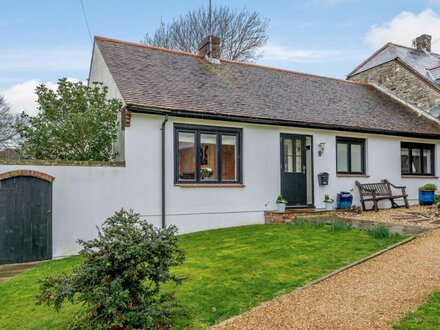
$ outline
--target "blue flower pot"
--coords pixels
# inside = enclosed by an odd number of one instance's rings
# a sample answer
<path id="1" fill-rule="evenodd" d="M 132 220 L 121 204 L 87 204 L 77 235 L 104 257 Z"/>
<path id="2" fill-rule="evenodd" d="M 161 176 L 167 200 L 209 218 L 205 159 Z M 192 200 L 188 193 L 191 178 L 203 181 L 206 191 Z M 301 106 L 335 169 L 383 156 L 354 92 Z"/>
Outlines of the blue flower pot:
<path id="1" fill-rule="evenodd" d="M 346 209 L 350 208 L 352 204 L 353 198 L 352 194 L 348 192 L 342 192 L 337 194 L 337 208 L 340 209 Z"/>
<path id="2" fill-rule="evenodd" d="M 434 202 L 434 191 L 419 191 L 419 204 L 422 205 L 432 205 Z"/>

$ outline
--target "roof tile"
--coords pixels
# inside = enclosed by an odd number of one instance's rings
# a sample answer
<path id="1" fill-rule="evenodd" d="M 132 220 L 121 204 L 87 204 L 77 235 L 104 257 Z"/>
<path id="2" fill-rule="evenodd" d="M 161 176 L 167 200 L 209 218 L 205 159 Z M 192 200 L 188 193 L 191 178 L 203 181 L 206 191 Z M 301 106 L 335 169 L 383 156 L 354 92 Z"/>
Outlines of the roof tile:
<path id="1" fill-rule="evenodd" d="M 231 61 L 221 61 L 220 65 L 208 63 L 201 56 L 98 37 L 95 40 L 126 103 L 146 108 L 174 110 L 241 117 L 256 118 L 308 124 L 312 125 L 317 123 L 330 126 L 402 133 L 440 135 L 440 126 L 435 122 L 422 116 L 418 116 L 415 111 L 403 105 L 370 85 L 332 78 L 328 78 Z"/>

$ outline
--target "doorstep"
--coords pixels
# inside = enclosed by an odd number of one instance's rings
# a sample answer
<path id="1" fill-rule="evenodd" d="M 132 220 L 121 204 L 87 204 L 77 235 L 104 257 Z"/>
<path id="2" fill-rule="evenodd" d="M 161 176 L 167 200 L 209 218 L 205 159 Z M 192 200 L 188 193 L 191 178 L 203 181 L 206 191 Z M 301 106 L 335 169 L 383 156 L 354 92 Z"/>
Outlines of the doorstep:
<path id="1" fill-rule="evenodd" d="M 335 216 L 343 214 L 345 210 L 331 210 L 331 211 L 323 209 L 289 209 L 284 212 L 272 211 L 264 211 L 265 223 L 267 224 L 280 223 L 284 223 L 293 221 L 299 218 L 310 217 L 324 217 Z"/>

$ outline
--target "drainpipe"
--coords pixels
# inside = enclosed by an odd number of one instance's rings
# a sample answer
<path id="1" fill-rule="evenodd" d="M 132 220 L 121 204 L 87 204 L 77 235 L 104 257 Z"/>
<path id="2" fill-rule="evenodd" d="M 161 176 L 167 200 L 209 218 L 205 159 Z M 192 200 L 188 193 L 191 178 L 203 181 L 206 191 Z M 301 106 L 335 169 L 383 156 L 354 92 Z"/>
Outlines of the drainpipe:
<path id="1" fill-rule="evenodd" d="M 166 207 L 165 200 L 166 195 L 165 192 L 165 147 L 166 149 L 165 142 L 165 127 L 168 120 L 168 115 L 166 115 L 161 125 L 161 140 L 162 138 L 161 145 L 161 189 L 162 199 L 161 204 L 162 202 L 161 209 L 162 207 L 161 216 L 162 217 L 161 226 L 163 228 L 165 228 L 166 224 L 165 217 L 165 205 Z"/>

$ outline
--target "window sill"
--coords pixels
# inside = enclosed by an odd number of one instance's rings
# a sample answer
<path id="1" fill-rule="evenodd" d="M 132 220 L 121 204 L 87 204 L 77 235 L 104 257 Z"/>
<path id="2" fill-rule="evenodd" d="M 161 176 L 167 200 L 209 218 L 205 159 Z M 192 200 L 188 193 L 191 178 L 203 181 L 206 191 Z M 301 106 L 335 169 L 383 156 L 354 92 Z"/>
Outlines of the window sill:
<path id="1" fill-rule="evenodd" d="M 173 185 L 176 187 L 185 188 L 242 188 L 247 187 L 243 184 L 228 184 L 220 183 L 204 184 L 200 184 L 194 183 L 196 184 L 184 184 L 178 183 Z"/>
<path id="2" fill-rule="evenodd" d="M 335 176 L 340 177 L 362 177 L 366 178 L 370 177 L 369 175 L 365 174 L 338 174 Z"/>
<path id="3" fill-rule="evenodd" d="M 412 179 L 437 179 L 440 177 L 436 176 L 422 175 L 401 175 L 401 178 Z"/>

